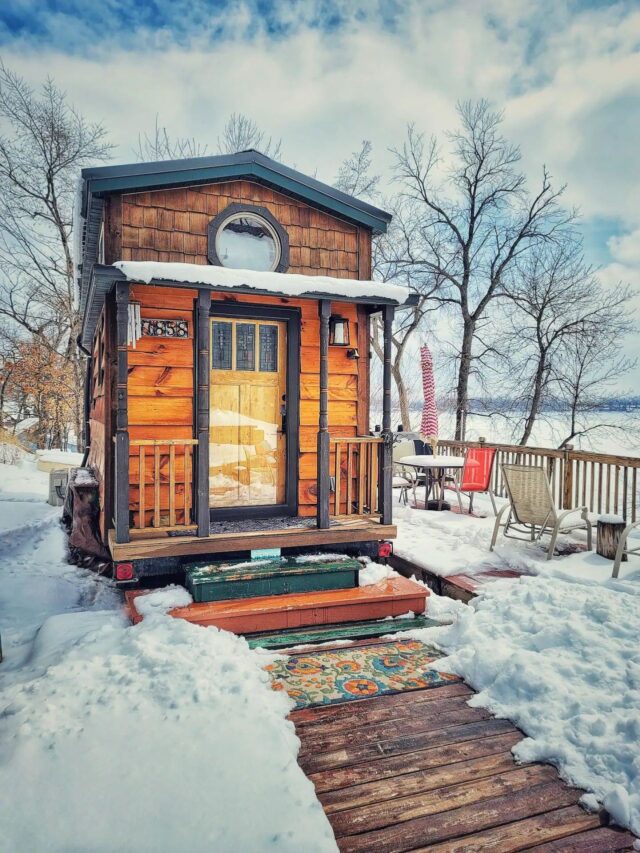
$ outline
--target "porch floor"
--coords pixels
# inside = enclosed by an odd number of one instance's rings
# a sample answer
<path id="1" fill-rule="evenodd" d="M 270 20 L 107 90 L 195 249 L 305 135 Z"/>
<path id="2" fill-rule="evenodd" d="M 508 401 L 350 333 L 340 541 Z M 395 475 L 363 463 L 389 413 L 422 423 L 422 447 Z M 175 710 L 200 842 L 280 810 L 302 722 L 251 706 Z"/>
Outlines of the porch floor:
<path id="1" fill-rule="evenodd" d="M 266 527 L 258 520 L 247 520 L 243 522 L 221 522 L 215 524 L 234 525 L 226 530 L 213 532 L 207 537 L 198 537 L 194 535 L 170 535 L 152 530 L 131 531 L 131 541 L 127 543 L 115 543 L 115 530 L 109 530 L 109 546 L 112 558 L 117 562 L 154 558 L 207 555 L 249 551 L 255 548 L 291 548 L 346 544 L 393 539 L 397 534 L 396 525 L 384 525 L 374 518 L 357 516 L 332 517 L 330 529 L 318 529 L 313 518 L 281 519 L 285 521 L 295 522 L 297 526 L 277 526 L 278 519 L 269 519 Z"/>

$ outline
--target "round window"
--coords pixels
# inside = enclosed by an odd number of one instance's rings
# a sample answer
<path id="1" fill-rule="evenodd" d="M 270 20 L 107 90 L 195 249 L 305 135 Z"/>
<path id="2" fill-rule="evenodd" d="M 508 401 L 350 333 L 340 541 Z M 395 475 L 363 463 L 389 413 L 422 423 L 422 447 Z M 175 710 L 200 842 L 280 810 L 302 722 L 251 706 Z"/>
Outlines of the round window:
<path id="1" fill-rule="evenodd" d="M 215 247 L 217 256 L 221 264 L 226 267 L 262 271 L 274 271 L 280 262 L 281 250 L 280 240 L 274 228 L 262 217 L 252 213 L 243 212 L 233 214 L 221 223 L 215 236 Z"/>

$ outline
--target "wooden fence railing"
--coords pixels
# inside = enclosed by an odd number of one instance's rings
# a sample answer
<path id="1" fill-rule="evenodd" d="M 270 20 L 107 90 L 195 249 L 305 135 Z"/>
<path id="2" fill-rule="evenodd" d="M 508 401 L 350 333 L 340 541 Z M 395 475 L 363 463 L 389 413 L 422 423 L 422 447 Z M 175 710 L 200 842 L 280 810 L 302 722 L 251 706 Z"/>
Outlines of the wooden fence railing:
<path id="1" fill-rule="evenodd" d="M 586 505 L 592 513 L 621 515 L 627 522 L 634 522 L 638 519 L 640 458 L 621 456 L 576 450 L 569 448 L 562 450 L 490 443 L 497 450 L 492 477 L 492 487 L 495 495 L 506 497 L 501 467 L 503 463 L 535 465 L 544 467 L 549 477 L 556 505 L 562 509 L 578 505 Z M 489 446 L 489 443 L 440 440 L 438 444 L 439 452 L 445 455 L 463 455 L 469 447 Z"/>
<path id="2" fill-rule="evenodd" d="M 333 515 L 374 515 L 379 513 L 380 473 L 382 468 L 380 458 L 383 439 L 379 437 L 332 438 L 330 443 L 331 455 L 335 454 L 332 467 L 333 475 L 333 498 L 332 505 Z"/>
<path id="3" fill-rule="evenodd" d="M 192 526 L 191 512 L 193 504 L 193 447 L 198 444 L 198 439 L 131 439 L 130 444 L 130 505 L 133 510 L 133 528 L 140 530 L 159 530 L 168 531 Z"/>

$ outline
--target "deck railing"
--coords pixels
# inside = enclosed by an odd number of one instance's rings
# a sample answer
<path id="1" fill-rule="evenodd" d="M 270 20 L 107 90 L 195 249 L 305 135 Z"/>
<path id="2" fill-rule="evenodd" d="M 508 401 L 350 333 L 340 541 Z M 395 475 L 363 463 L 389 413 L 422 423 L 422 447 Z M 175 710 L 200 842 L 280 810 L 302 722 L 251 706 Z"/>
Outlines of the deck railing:
<path id="1" fill-rule="evenodd" d="M 634 522 L 638 519 L 640 458 L 630 457 L 576 450 L 572 448 L 562 449 L 540 448 L 516 445 L 440 440 L 438 444 L 439 451 L 445 455 L 463 455 L 469 447 L 491 446 L 497 448 L 492 480 L 492 489 L 497 496 L 507 497 L 501 466 L 505 463 L 543 466 L 548 474 L 555 502 L 558 507 L 563 508 L 579 505 L 586 505 L 592 513 L 621 515 L 627 522 Z"/>
<path id="2" fill-rule="evenodd" d="M 333 497 L 331 503 L 332 515 L 375 515 L 379 513 L 379 507 L 381 460 L 381 449 L 384 441 L 381 437 L 348 437 L 332 438 L 330 444 L 331 453 L 334 457 L 331 467 L 332 471 L 332 485 Z"/>
<path id="3" fill-rule="evenodd" d="M 192 527 L 193 449 L 198 443 L 198 439 L 131 439 L 130 444 L 130 468 L 129 472 L 131 497 L 130 506 L 133 510 L 132 526 L 139 530 L 155 530 L 170 531 Z"/>

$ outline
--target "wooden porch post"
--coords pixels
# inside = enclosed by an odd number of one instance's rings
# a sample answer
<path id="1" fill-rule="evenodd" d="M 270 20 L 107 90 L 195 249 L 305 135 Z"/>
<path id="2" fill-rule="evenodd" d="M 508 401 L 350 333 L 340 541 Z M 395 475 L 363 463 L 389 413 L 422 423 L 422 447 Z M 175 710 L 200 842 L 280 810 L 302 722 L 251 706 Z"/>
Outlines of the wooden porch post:
<path id="1" fill-rule="evenodd" d="M 380 500 L 381 522 L 385 524 L 391 524 L 392 520 L 392 447 L 391 424 L 391 384 L 392 372 L 391 368 L 392 348 L 392 331 L 394 312 L 394 306 L 386 306 L 383 310 L 383 399 L 382 436 L 384 440 L 381 451 L 382 457 L 380 468 Z"/>
<path id="2" fill-rule="evenodd" d="M 197 370 L 196 425 L 198 444 L 196 448 L 196 463 L 195 476 L 196 488 L 195 511 L 199 537 L 207 537 L 210 532 L 209 503 L 209 426 L 210 412 L 209 395 L 210 391 L 209 350 L 210 324 L 209 319 L 211 300 L 211 292 L 207 289 L 199 289 L 196 305 L 196 328 Z"/>
<path id="3" fill-rule="evenodd" d="M 329 488 L 330 484 L 329 463 L 329 450 L 330 438 L 328 428 L 328 359 L 329 321 L 331 305 L 329 300 L 320 300 L 319 305 L 320 327 L 320 359 L 319 382 L 319 425 L 317 437 L 317 528 L 326 529 L 330 527 L 329 514 Z"/>
<path id="4" fill-rule="evenodd" d="M 115 543 L 125 543 L 130 541 L 129 528 L 129 448 L 127 387 L 128 367 L 128 322 L 129 284 L 125 281 L 116 282 L 116 324 L 117 366 L 116 387 L 117 391 L 115 445 L 115 498 L 114 502 L 115 534 Z M 139 511 L 144 512 L 142 506 Z"/>

